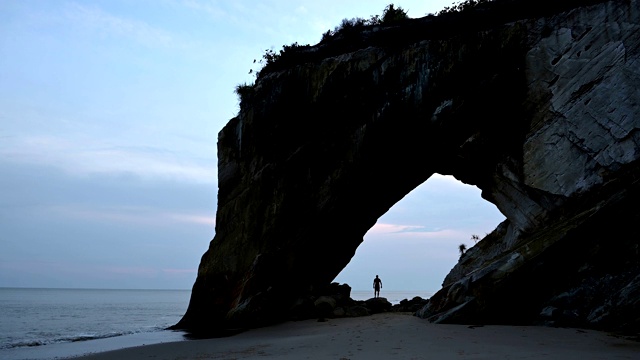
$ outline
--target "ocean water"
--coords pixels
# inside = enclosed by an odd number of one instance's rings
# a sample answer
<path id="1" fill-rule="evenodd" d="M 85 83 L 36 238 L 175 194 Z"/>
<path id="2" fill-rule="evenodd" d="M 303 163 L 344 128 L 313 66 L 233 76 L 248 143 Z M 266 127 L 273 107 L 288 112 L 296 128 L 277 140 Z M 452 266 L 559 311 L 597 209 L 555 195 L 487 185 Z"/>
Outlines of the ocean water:
<path id="1" fill-rule="evenodd" d="M 190 290 L 125 290 L 0 288 L 0 359 L 50 359 L 69 356 L 75 356 L 85 353 L 116 349 L 122 347 L 169 341 L 178 341 L 184 339 L 184 333 L 165 330 L 168 326 L 177 323 L 185 312 L 188 305 L 190 294 Z"/>
<path id="2" fill-rule="evenodd" d="M 113 350 L 121 348 L 162 342 L 187 340 L 184 332 L 164 330 L 169 326 L 178 322 L 187 309 L 191 290 L 132 290 L 0 288 L 0 360 L 23 360 L 30 359 L 47 360 L 73 357 L 89 353 Z M 432 293 L 421 291 L 386 291 L 382 289 L 380 295 L 395 305 L 404 299 L 411 299 L 417 295 L 428 299 Z M 372 291 L 351 291 L 351 297 L 356 300 L 366 300 L 374 296 Z"/>
<path id="3" fill-rule="evenodd" d="M 380 292 L 380 297 L 385 298 L 393 305 L 398 304 L 405 299 L 410 300 L 417 296 L 419 296 L 424 299 L 429 299 L 433 294 L 433 292 L 425 291 L 387 291 L 383 288 Z M 351 298 L 355 300 L 367 300 L 374 297 L 374 293 L 372 289 L 368 291 L 358 290 L 351 290 Z"/>

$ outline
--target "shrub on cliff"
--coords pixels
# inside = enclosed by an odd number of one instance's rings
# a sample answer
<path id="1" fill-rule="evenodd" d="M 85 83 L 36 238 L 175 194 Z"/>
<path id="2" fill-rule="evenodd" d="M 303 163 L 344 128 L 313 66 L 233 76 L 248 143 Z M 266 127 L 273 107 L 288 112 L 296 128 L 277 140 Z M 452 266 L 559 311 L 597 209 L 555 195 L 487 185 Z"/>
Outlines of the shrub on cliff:
<path id="1" fill-rule="evenodd" d="M 267 49 L 259 62 L 264 66 L 260 70 L 255 72 L 257 79 L 262 72 L 267 72 L 285 67 L 296 62 L 298 58 L 296 54 L 300 53 L 300 49 L 307 48 L 311 45 L 300 45 L 296 42 L 289 45 L 283 45 L 281 50 L 277 52 L 272 49 Z"/>
<path id="2" fill-rule="evenodd" d="M 408 19 L 408 15 L 404 9 L 393 4 L 390 4 L 385 7 L 381 16 L 377 15 L 371 16 L 368 20 L 361 18 L 343 19 L 340 25 L 335 27 L 333 31 L 329 30 L 323 34 L 320 44 L 327 42 L 338 35 L 345 37 L 359 33 L 361 29 L 367 26 L 393 24 Z M 282 49 L 278 51 L 271 49 L 266 50 L 259 62 L 263 67 L 257 71 L 250 70 L 250 73 L 255 73 L 257 79 L 262 74 L 284 68 L 305 58 L 302 50 L 311 47 L 308 45 L 299 45 L 297 42 L 290 45 L 283 45 Z M 246 90 L 247 85 L 239 85 L 236 89 L 236 93 L 242 98 L 241 92 Z"/>
<path id="3" fill-rule="evenodd" d="M 381 21 L 382 24 L 388 24 L 401 21 L 408 19 L 408 16 L 405 10 L 400 7 L 395 8 L 394 4 L 390 4 L 384 9 Z"/>
<path id="4" fill-rule="evenodd" d="M 361 18 L 343 19 L 340 25 L 335 27 L 333 31 L 329 30 L 323 34 L 320 43 L 327 42 L 337 35 L 344 35 L 367 26 L 392 24 L 409 18 L 405 10 L 400 7 L 396 8 L 394 4 L 390 4 L 385 7 L 381 16 L 377 15 L 372 15 L 368 20 Z"/>
<path id="5" fill-rule="evenodd" d="M 460 258 L 461 258 L 465 255 L 467 248 L 466 244 L 462 243 L 458 246 L 458 249 L 460 253 Z"/>
<path id="6" fill-rule="evenodd" d="M 469 0 L 458 3 L 459 4 L 454 4 L 450 7 L 446 7 L 437 14 L 439 15 L 460 12 L 469 11 L 475 9 L 479 5 L 485 4 L 490 2 L 494 0 Z"/>
<path id="7" fill-rule="evenodd" d="M 235 88 L 235 93 L 238 95 L 241 102 L 249 97 L 250 95 L 253 91 L 253 85 L 244 83 L 245 84 L 238 84 Z"/>

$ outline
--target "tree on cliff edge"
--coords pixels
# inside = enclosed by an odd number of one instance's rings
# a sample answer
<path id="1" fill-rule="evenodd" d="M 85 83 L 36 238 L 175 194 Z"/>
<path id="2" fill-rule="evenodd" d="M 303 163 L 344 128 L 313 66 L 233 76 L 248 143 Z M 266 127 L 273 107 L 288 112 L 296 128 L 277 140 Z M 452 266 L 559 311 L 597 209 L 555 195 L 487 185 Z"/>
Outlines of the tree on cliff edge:
<path id="1" fill-rule="evenodd" d="M 408 16 L 405 10 L 400 7 L 396 8 L 392 2 L 384 10 L 382 16 L 381 23 L 386 24 L 408 19 Z"/>
<path id="2" fill-rule="evenodd" d="M 464 257 L 467 248 L 465 244 L 463 243 L 458 246 L 458 248 L 460 253 L 460 257 L 461 259 L 463 255 Z"/>

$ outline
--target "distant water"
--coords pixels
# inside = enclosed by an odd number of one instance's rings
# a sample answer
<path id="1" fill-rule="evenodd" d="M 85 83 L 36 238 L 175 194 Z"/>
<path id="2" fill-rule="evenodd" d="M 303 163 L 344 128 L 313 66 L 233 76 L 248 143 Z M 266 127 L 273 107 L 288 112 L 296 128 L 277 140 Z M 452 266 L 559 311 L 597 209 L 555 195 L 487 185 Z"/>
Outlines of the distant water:
<path id="1" fill-rule="evenodd" d="M 5 360 L 36 359 L 50 359 L 76 356 L 92 352 L 106 351 L 126 347 L 163 342 L 185 340 L 183 333 L 164 330 L 169 326 L 177 323 L 185 312 L 189 301 L 191 290 L 112 290 L 90 289 L 46 289 L 0 288 L 0 359 Z M 414 291 L 386 291 L 382 289 L 380 295 L 395 305 L 404 299 L 411 299 L 417 295 L 428 299 L 432 294 L 428 292 Z M 351 297 L 356 300 L 366 300 L 374 296 L 372 291 L 351 291 Z"/>
<path id="2" fill-rule="evenodd" d="M 178 322 L 186 310 L 191 292 L 187 290 L 108 290 L 86 289 L 46 289 L 0 288 L 0 359 L 37 358 L 47 358 L 48 352 L 54 357 L 60 354 L 48 349 L 59 349 L 58 344 L 85 343 L 83 348 L 90 349 L 86 344 L 96 340 L 136 335 L 144 342 L 161 342 L 165 339 L 180 340 L 182 336 L 163 329 Z M 69 344 L 62 355 L 71 355 L 75 353 Z"/>
<path id="3" fill-rule="evenodd" d="M 419 296 L 425 299 L 429 299 L 433 294 L 433 292 L 423 291 L 385 291 L 384 288 L 380 292 L 380 297 L 386 298 L 391 304 L 398 304 L 404 299 L 410 300 L 417 296 Z M 373 289 L 369 291 L 351 290 L 351 298 L 355 300 L 366 300 L 372 298 L 374 294 Z"/>

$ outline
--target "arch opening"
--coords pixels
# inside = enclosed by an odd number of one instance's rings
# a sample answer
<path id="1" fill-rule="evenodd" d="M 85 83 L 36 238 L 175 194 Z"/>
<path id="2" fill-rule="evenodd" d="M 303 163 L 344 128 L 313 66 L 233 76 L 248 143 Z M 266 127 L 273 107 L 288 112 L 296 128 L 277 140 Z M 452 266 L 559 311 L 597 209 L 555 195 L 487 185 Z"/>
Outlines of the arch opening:
<path id="1" fill-rule="evenodd" d="M 366 234 L 363 242 L 357 249 L 355 254 L 347 265 L 336 277 L 334 281 L 349 284 L 352 288 L 352 296 L 356 299 L 366 299 L 373 296 L 372 281 L 376 274 L 383 280 L 383 290 L 380 295 L 385 297 L 385 292 L 392 298 L 405 295 L 427 297 L 439 290 L 445 277 L 460 259 L 459 245 L 464 243 L 468 250 L 495 229 L 505 218 L 496 206 L 481 197 L 481 190 L 474 186 L 463 183 L 452 176 L 436 173 L 407 194 L 387 211 Z M 477 235 L 479 240 L 472 239 L 472 235 Z"/>

